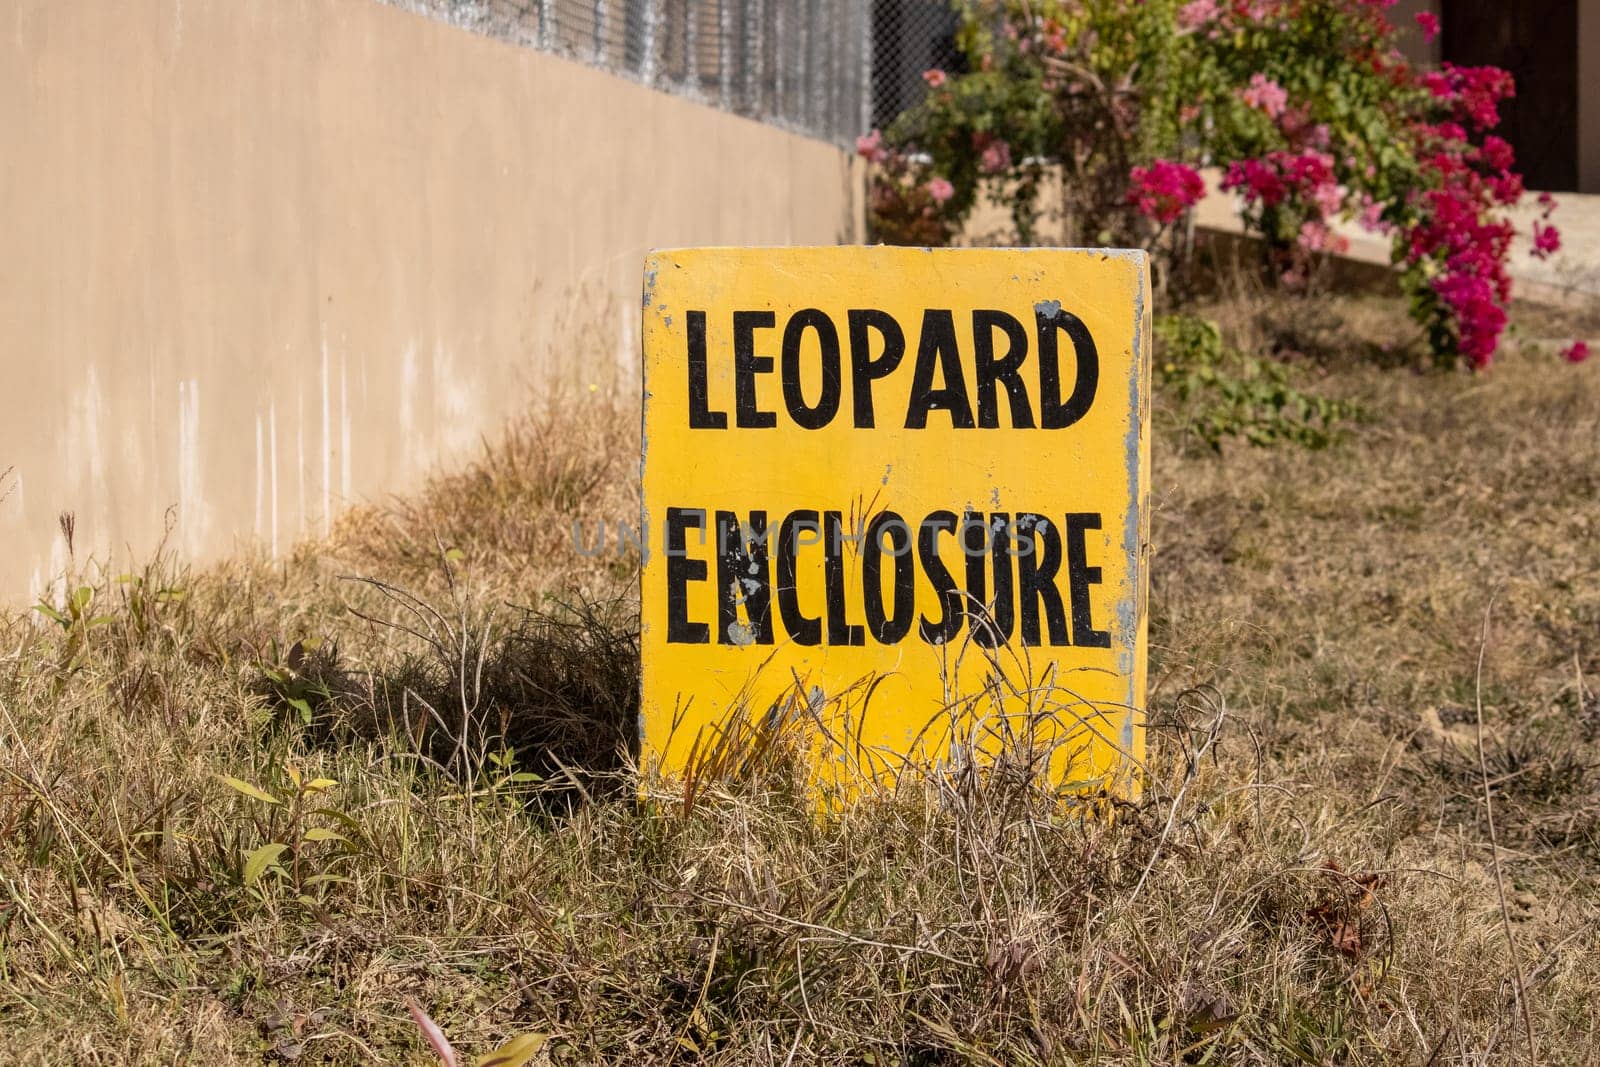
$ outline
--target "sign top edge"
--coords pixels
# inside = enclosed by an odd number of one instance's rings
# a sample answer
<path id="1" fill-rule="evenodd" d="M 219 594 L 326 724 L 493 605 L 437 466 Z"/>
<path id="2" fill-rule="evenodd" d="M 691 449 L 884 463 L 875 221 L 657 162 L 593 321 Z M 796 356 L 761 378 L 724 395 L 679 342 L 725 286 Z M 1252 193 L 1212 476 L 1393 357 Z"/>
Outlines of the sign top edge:
<path id="1" fill-rule="evenodd" d="M 653 247 L 647 250 L 646 257 L 686 253 L 727 252 L 762 253 L 826 252 L 857 252 L 903 254 L 969 255 L 1003 253 L 1051 254 L 1066 254 L 1130 260 L 1137 263 L 1147 261 L 1149 257 L 1147 250 L 1134 248 L 1066 247 L 963 247 L 959 248 L 889 245 L 703 245 Z"/>

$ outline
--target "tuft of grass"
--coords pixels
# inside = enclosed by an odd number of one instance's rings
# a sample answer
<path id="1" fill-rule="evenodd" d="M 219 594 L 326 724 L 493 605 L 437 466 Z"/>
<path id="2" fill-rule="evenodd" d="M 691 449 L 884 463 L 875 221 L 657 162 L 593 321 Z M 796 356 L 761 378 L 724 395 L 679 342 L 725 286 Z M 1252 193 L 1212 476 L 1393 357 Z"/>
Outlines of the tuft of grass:
<path id="1" fill-rule="evenodd" d="M 0 616 L 0 1046 L 17 1063 L 437 1063 L 425 1017 L 464 1061 L 518 1039 L 535 1063 L 1515 1063 L 1527 1050 L 1526 1024 L 1552 1063 L 1595 1059 L 1600 705 L 1600 378 L 1529 347 L 1486 378 L 1403 370 L 1317 353 L 1319 388 L 1372 414 L 1330 448 L 1213 451 L 1157 442 L 1150 771 L 1143 798 L 1088 817 L 1027 773 L 985 774 L 959 763 L 824 818 L 804 797 L 787 743 L 723 753 L 688 787 L 631 778 L 637 647 L 636 559 L 580 553 L 571 526 L 636 514 L 637 417 L 627 405 L 573 398 L 529 412 L 464 470 L 442 474 L 412 496 L 361 510 L 286 561 L 244 559 L 201 571 L 160 556 L 138 576 L 69 575 L 78 606 Z M 1271 352 L 1263 307 L 1241 298 L 1201 309 L 1240 349 Z M 1398 304 L 1368 298 L 1335 302 L 1353 339 L 1401 328 Z"/>

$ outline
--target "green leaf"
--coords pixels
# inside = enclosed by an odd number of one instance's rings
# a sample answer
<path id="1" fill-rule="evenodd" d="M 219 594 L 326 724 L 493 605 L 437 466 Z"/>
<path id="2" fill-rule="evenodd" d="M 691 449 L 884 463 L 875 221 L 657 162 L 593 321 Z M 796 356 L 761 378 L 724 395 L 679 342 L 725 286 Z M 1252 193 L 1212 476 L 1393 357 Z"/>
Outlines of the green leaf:
<path id="1" fill-rule="evenodd" d="M 348 844 L 350 839 L 329 829 L 317 827 L 308 829 L 304 836 L 304 840 L 312 842 L 339 841 Z"/>
<path id="2" fill-rule="evenodd" d="M 549 1042 L 549 1036 L 541 1033 L 529 1033 L 517 1037 L 476 1061 L 476 1067 L 521 1067 L 532 1059 Z"/>
<path id="3" fill-rule="evenodd" d="M 363 827 L 356 819 L 344 812 L 328 808 L 311 809 L 310 814 L 319 815 L 333 819 L 344 825 L 354 833 L 364 838 L 366 835 Z"/>
<path id="4" fill-rule="evenodd" d="M 309 702 L 303 698 L 293 697 L 286 700 L 290 707 L 297 711 L 302 722 L 306 725 L 311 725 L 313 718 L 313 712 Z"/>
<path id="5" fill-rule="evenodd" d="M 235 790 L 248 797 L 270 804 L 279 804 L 280 802 L 277 798 L 249 782 L 227 775 L 218 775 L 221 780 Z"/>
<path id="6" fill-rule="evenodd" d="M 36 605 L 34 610 L 46 616 L 61 625 L 66 626 L 70 624 L 68 617 L 61 612 L 46 604 L 41 603 Z"/>
<path id="7" fill-rule="evenodd" d="M 248 853 L 243 872 L 243 881 L 246 886 L 253 885 L 271 866 L 275 865 L 287 847 L 285 843 L 273 842 L 262 846 Z"/>

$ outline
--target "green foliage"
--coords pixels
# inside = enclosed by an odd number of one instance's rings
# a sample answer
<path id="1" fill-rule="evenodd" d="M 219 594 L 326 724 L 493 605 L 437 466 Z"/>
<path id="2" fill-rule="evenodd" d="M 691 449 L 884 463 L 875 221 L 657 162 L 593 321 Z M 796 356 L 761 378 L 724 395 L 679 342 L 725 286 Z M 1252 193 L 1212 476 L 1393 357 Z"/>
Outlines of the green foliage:
<path id="1" fill-rule="evenodd" d="M 1214 450 L 1221 451 L 1224 439 L 1241 439 L 1258 448 L 1286 443 L 1313 449 L 1325 448 L 1337 439 L 1339 422 L 1360 416 L 1358 406 L 1306 392 L 1295 386 L 1291 368 L 1279 361 L 1246 355 L 1227 343 L 1216 323 L 1189 315 L 1167 315 L 1156 320 L 1157 387 L 1174 397 L 1186 430 L 1193 433 Z"/>
<path id="2" fill-rule="evenodd" d="M 275 654 L 271 658 L 272 662 L 261 664 L 261 689 L 274 705 L 290 710 L 304 726 L 312 725 L 319 712 L 328 707 L 334 698 L 328 679 L 337 671 L 337 652 L 325 648 L 321 639 L 309 638 L 296 641 L 281 657 Z M 275 640 L 272 644 L 275 653 L 278 646 Z"/>
<path id="3" fill-rule="evenodd" d="M 970 73 L 925 72 L 930 91 L 921 105 L 857 143 L 862 154 L 877 165 L 870 215 L 879 238 L 896 243 L 913 230 L 916 244 L 954 236 L 983 199 L 1009 207 L 1018 243 L 1036 244 L 1045 218 L 1058 222 L 1062 245 L 1142 247 L 1155 251 L 1157 291 L 1188 290 L 1194 249 L 1187 212 L 1208 193 L 1202 170 L 1220 174 L 1220 190 L 1234 196 L 1244 229 L 1259 238 L 1263 275 L 1285 291 L 1312 292 L 1325 259 L 1350 247 L 1340 223 L 1357 223 L 1387 242 L 1418 323 L 1441 362 L 1487 366 L 1496 351 L 1511 287 L 1505 264 L 1513 228 L 1506 214 L 1524 195 L 1510 145 L 1490 132 L 1499 122 L 1498 102 L 1513 93 L 1511 77 L 1494 67 L 1413 69 L 1397 50 L 1398 30 L 1373 0 L 1252 0 L 1251 4 L 1195 0 L 960 0 L 964 20 L 959 39 Z M 1559 245 L 1551 230 L 1537 256 Z"/>
<path id="4" fill-rule="evenodd" d="M 1182 17 L 1185 6 L 1169 0 L 966 0 L 960 42 L 973 73 L 941 78 L 922 106 L 901 117 L 889 131 L 888 143 L 930 156 L 930 173 L 949 179 L 956 191 L 942 209 L 957 222 L 967 215 L 981 186 L 1011 205 L 1025 239 L 1040 209 L 1035 174 L 1043 158 L 1062 168 L 1066 243 L 1150 243 L 1162 230 L 1141 216 L 1128 190 L 1130 169 L 1163 158 L 1201 167 L 1266 156 L 1273 151 L 1319 150 L 1331 158 L 1352 201 L 1366 194 L 1383 203 L 1398 202 L 1419 183 L 1412 126 L 1428 95 L 1387 63 L 1393 28 L 1361 0 L 1307 0 L 1256 18 L 1215 16 L 1198 27 Z M 1250 220 L 1269 241 L 1286 246 L 1297 241 L 1303 222 L 1324 216 L 1313 204 L 1280 201 Z M 1254 103 L 1247 92 L 1261 79 L 1288 94 L 1284 104 Z M 997 141 L 1008 146 L 1004 167 L 997 153 L 984 165 L 983 149 Z"/>
<path id="5" fill-rule="evenodd" d="M 84 585 L 72 590 L 59 608 L 42 599 L 34 610 L 59 625 L 67 634 L 73 634 L 107 625 L 115 620 L 111 615 L 91 615 L 90 610 L 96 591 L 90 586 Z"/>
<path id="6" fill-rule="evenodd" d="M 242 850 L 237 882 L 243 889 L 264 901 L 272 897 L 277 885 L 295 890 L 299 903 L 315 912 L 321 909 L 321 898 L 330 886 L 349 881 L 335 870 L 339 862 L 373 847 L 358 822 L 332 807 L 316 806 L 323 794 L 337 787 L 337 780 L 324 777 L 305 778 L 294 764 L 286 761 L 281 767 L 289 798 L 287 804 L 273 793 L 250 781 L 229 775 L 218 775 L 219 781 L 258 806 L 241 813 L 243 821 L 258 835 L 269 840 Z M 312 824 L 313 819 L 333 820 L 356 835 L 360 843 L 329 827 Z"/>

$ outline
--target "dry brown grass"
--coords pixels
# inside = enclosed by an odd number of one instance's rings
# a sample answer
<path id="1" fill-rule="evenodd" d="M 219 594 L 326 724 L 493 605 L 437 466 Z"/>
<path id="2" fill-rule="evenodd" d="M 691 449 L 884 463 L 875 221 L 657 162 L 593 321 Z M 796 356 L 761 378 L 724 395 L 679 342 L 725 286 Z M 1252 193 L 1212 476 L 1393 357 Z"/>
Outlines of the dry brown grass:
<path id="1" fill-rule="evenodd" d="M 465 471 L 441 476 L 416 496 L 364 511 L 287 562 L 247 561 L 196 573 L 159 560 L 137 581 L 101 585 L 92 626 L 62 627 L 13 613 L 0 629 L 0 1043 L 12 1063 L 430 1062 L 403 1002 L 413 995 L 468 1053 L 529 1030 L 553 1035 L 540 1059 L 560 1063 L 1502 1063 L 1527 1058 L 1521 998 L 1544 1060 L 1585 1064 L 1600 1056 L 1593 1005 L 1600 983 L 1594 879 L 1600 859 L 1600 375 L 1531 351 L 1478 378 L 1374 367 L 1349 355 L 1403 334 L 1391 304 L 1359 299 L 1322 325 L 1254 301 L 1211 308 L 1245 344 L 1301 350 L 1321 388 L 1363 402 L 1374 418 L 1330 451 L 1228 449 L 1220 458 L 1169 431 L 1156 448 L 1152 777 L 1145 799 L 1108 822 L 1072 815 L 1030 785 L 951 772 L 830 819 L 816 819 L 780 757 L 685 804 L 659 788 L 637 803 L 621 769 L 633 707 L 634 566 L 573 551 L 570 521 L 633 515 L 637 418 L 587 397 L 526 418 Z M 1499 912 L 1474 725 L 1478 700 L 1510 923 Z M 244 858 L 270 841 L 294 845 L 252 881 Z M 255 784 L 279 804 L 242 795 L 222 774 Z M 1541 320 L 1540 337 L 1572 327 Z"/>

